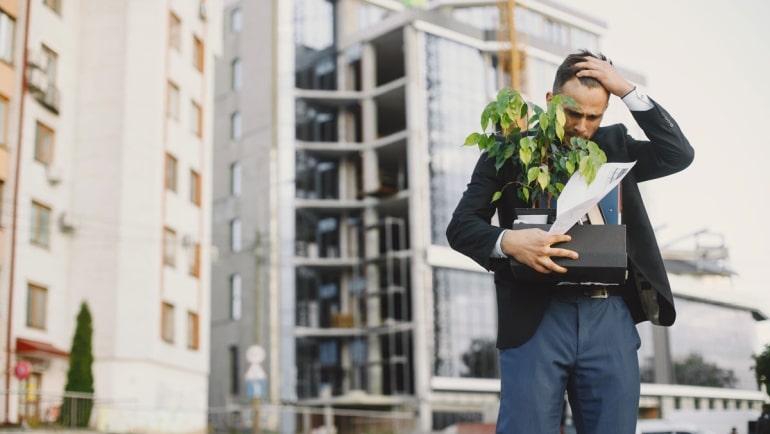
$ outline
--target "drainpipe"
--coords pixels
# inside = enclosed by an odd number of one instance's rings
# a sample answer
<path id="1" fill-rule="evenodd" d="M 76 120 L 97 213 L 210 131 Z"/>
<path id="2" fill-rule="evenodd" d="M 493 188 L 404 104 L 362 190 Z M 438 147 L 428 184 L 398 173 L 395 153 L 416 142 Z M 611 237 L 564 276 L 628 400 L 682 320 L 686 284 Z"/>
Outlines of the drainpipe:
<path id="1" fill-rule="evenodd" d="M 6 334 L 6 361 L 5 384 L 6 395 L 5 400 L 5 424 L 9 425 L 10 400 L 11 364 L 12 342 L 12 329 L 15 268 L 15 257 L 18 229 L 18 199 L 20 179 L 23 131 L 24 111 L 24 106 L 27 90 L 27 75 L 28 51 L 27 47 L 29 31 L 31 0 L 27 0 L 25 8 L 24 27 L 24 32 L 22 44 L 23 50 L 23 55 L 21 67 L 22 81 L 19 96 L 19 114 L 16 150 L 16 165 L 14 179 L 14 188 L 12 206 L 11 240 L 9 264 L 9 275 L 8 308 Z"/>

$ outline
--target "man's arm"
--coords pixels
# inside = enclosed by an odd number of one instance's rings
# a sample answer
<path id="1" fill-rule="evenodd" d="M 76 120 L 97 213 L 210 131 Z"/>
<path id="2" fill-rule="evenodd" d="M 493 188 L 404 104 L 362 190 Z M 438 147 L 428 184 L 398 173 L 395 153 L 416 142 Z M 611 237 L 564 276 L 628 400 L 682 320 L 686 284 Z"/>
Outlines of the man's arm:
<path id="1" fill-rule="evenodd" d="M 663 177 L 680 171 L 689 166 L 694 158 L 694 151 L 678 125 L 668 113 L 659 105 L 645 96 L 635 95 L 640 101 L 626 101 L 625 96 L 629 96 L 636 91 L 634 86 L 620 75 L 611 63 L 587 56 L 584 62 L 575 63 L 575 67 L 584 68 L 575 75 L 579 77 L 592 77 L 598 80 L 608 92 L 622 98 L 629 107 L 633 116 L 649 140 L 641 141 L 627 138 L 626 143 L 630 156 L 637 162 L 633 170 L 638 182 Z M 653 107 L 641 111 L 639 103 L 644 107 L 649 102 Z"/>
<path id="2" fill-rule="evenodd" d="M 503 184 L 494 166 L 494 160 L 488 159 L 486 154 L 482 154 L 473 172 L 470 182 L 459 203 L 447 228 L 447 238 L 451 247 L 471 258 L 485 268 L 490 270 L 490 261 L 503 228 L 491 226 L 491 219 L 497 208 L 491 201 L 494 192 L 500 190 Z M 531 267 L 540 272 L 547 273 L 553 271 L 563 273 L 568 271 L 554 262 L 550 257 L 564 257 L 577 258 L 577 252 L 550 246 L 571 240 L 569 235 L 550 235 L 539 229 L 506 230 L 501 239 L 500 248 L 505 255 L 513 257 L 518 261 Z"/>

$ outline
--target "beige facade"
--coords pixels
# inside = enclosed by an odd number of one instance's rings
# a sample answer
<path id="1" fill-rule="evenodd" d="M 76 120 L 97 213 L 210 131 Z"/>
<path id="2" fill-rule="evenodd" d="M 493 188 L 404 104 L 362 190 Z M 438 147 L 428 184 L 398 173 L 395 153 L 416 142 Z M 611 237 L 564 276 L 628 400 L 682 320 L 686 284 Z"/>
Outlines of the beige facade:
<path id="1" fill-rule="evenodd" d="M 49 423 L 62 402 L 76 316 L 82 302 L 86 302 L 93 318 L 94 384 L 96 403 L 91 415 L 91 426 L 100 430 L 132 432 L 205 432 L 208 376 L 210 194 L 214 60 L 220 45 L 218 2 L 208 1 L 86 0 L 2 1 L 0 10 L 13 19 L 13 49 L 11 62 L 0 61 L 0 100 L 7 100 L 5 143 L 0 148 L 0 179 L 2 183 L 2 234 L 0 280 L 0 316 L 3 350 L 0 418 L 9 423 Z M 32 376 L 19 380 L 11 371 L 22 360 L 32 364 Z M 6 20 L 0 16 L 0 58 L 5 54 L 3 42 Z"/>

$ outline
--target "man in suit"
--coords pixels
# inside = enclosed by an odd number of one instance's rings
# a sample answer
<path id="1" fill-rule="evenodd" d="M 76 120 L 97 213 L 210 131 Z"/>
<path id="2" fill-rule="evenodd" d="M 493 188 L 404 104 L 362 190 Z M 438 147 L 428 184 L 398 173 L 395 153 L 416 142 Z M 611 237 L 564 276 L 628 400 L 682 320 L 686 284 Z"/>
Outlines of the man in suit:
<path id="1" fill-rule="evenodd" d="M 501 390 L 497 432 L 509 434 L 558 432 L 564 393 L 566 389 L 578 434 L 634 434 L 637 416 L 639 395 L 639 369 L 636 351 L 641 343 L 634 323 L 649 320 L 655 324 L 667 326 L 673 324 L 675 317 L 673 298 L 660 253 L 637 183 L 673 174 L 687 167 L 693 160 L 694 152 L 684 135 L 668 113 L 624 78 L 603 55 L 582 51 L 568 56 L 557 70 L 552 91 L 545 96 L 548 101 L 557 93 L 574 98 L 580 108 L 566 106 L 565 142 L 575 136 L 593 140 L 604 150 L 610 162 L 637 162 L 632 170 L 621 182 L 622 221 L 627 232 L 628 278 L 623 285 L 587 289 L 579 285 L 527 284 L 514 281 L 507 258 L 513 258 L 541 273 L 565 273 L 567 269 L 553 262 L 552 257 L 577 258 L 580 253 L 554 245 L 571 240 L 569 235 L 550 235 L 539 229 L 510 230 L 517 208 L 530 206 L 518 198 L 514 188 L 507 188 L 498 202 L 490 203 L 491 196 L 513 178 L 513 164 L 507 164 L 497 171 L 493 160 L 482 154 L 447 229 L 447 237 L 452 248 L 468 256 L 487 269 L 494 271 L 498 306 L 498 345 L 501 374 Z M 649 140 L 637 140 L 629 136 L 623 124 L 599 127 L 611 95 L 620 96 Z M 490 221 L 496 212 L 501 226 L 493 226 Z"/>

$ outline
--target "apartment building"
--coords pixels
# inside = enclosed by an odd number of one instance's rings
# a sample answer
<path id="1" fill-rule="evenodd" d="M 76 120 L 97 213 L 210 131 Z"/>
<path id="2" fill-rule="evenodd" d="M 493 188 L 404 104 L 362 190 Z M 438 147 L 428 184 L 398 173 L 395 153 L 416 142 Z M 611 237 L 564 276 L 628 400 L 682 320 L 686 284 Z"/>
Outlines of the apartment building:
<path id="1" fill-rule="evenodd" d="M 263 415 L 262 425 L 286 433 L 333 426 L 339 432 L 356 432 L 351 418 L 334 417 L 334 410 L 376 410 L 410 415 L 396 432 L 437 432 L 457 422 L 493 422 L 497 411 L 499 386 L 495 347 L 496 303 L 492 276 L 448 247 L 444 231 L 478 156 L 475 150 L 460 146 L 469 132 L 478 130 L 478 115 L 501 87 L 515 82 L 528 98 L 542 105 L 556 68 L 565 55 L 579 48 L 600 49 L 605 22 L 550 0 L 517 1 L 514 14 L 509 13 L 510 2 L 481 1 L 305 0 L 264 2 L 224 1 L 223 50 L 217 66 L 212 242 L 219 254 L 212 267 L 211 378 L 209 392 L 213 428 L 228 429 L 250 423 L 253 397 L 266 402 L 324 409 L 324 418 L 286 410 Z M 255 345 L 265 349 L 266 387 L 255 394 L 245 379 L 251 366 L 245 354 Z M 513 68 L 509 26 L 516 28 L 519 70 Z M 624 113 L 623 106 L 612 105 L 606 122 Z M 644 76 L 625 70 L 630 79 L 643 84 Z M 739 306 L 737 315 L 750 316 L 751 307 Z M 756 402 L 756 393 L 737 398 Z"/>
<path id="2" fill-rule="evenodd" d="M 2 266 L 0 273 L 0 318 L 2 333 L 3 408 L 0 412 L 5 423 L 45 424 L 55 417 L 65 385 L 76 314 L 82 302 L 86 302 L 93 316 L 93 339 L 95 404 L 90 421 L 93 428 L 115 432 L 201 432 L 205 431 L 209 358 L 210 238 L 214 59 L 220 47 L 219 5 L 203 1 L 81 0 L 3 0 L 0 4 L 0 99 L 4 123 L 0 177 L 3 181 Z M 22 380 L 13 375 L 14 367 L 23 361 L 31 365 L 32 374 Z"/>

